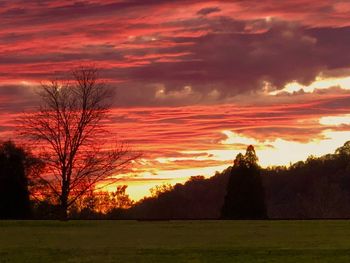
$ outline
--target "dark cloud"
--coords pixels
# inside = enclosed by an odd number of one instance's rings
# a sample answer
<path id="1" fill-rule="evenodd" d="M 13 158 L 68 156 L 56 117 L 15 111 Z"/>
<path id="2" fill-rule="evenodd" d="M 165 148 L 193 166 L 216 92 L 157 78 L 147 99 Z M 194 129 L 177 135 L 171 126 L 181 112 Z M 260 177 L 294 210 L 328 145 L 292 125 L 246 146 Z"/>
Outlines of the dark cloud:
<path id="1" fill-rule="evenodd" d="M 207 7 L 209 8 L 204 8 L 199 10 L 197 13 L 199 15 L 207 15 L 213 13 L 219 12 L 222 10 L 218 7 Z"/>
<path id="2" fill-rule="evenodd" d="M 34 1 L 29 4 L 27 0 L 13 1 L 5 1 L 5 5 L 9 8 L 4 8 L 2 13 L 0 10 L 0 15 L 2 15 L 6 18 L 11 18 L 16 14 L 20 15 L 27 14 L 26 16 L 17 17 L 21 19 L 10 21 L 17 25 L 24 25 L 26 24 L 30 26 L 51 23 L 64 23 L 72 20 L 91 19 L 110 15 L 112 13 L 115 15 L 125 15 L 125 12 L 140 8 L 148 9 L 153 7 L 157 7 L 166 4 L 170 6 L 174 5 L 174 6 L 183 4 L 187 0 L 178 0 L 170 2 L 166 0 L 141 0 L 143 1 L 136 0 L 114 1 L 70 1 Z M 193 0 L 192 3 L 200 2 L 200 0 Z"/>
<path id="3" fill-rule="evenodd" d="M 16 113 L 24 111 L 26 109 L 30 108 L 34 105 L 38 103 L 38 99 L 34 90 L 34 89 L 30 88 L 26 85 L 0 85 L 0 113 Z"/>
<path id="4" fill-rule="evenodd" d="M 267 31 L 254 33 L 235 32 L 236 26 L 232 32 L 221 32 L 217 31 L 198 37 L 187 37 L 173 38 L 172 41 L 179 44 L 189 42 L 194 44 L 187 46 L 180 45 L 170 48 L 165 48 L 166 52 L 181 52 L 186 51 L 190 54 L 180 58 L 180 61 L 172 62 L 161 62 L 153 61 L 147 64 L 116 71 L 115 73 L 127 76 L 132 80 L 144 83 L 148 85 L 160 83 L 164 85 L 165 92 L 180 91 L 186 86 L 190 86 L 194 92 L 208 94 L 215 89 L 223 96 L 232 96 L 237 94 L 260 90 L 268 83 L 277 89 L 281 89 L 285 84 L 294 81 L 304 84 L 312 82 L 319 73 L 330 69 L 350 67 L 350 55 L 349 51 L 350 41 L 350 28 L 328 29 L 308 29 L 293 23 L 275 21 L 270 23 Z M 138 50 L 139 54 L 150 51 L 146 50 Z M 233 20 L 231 25 L 236 25 Z"/>
<path id="5" fill-rule="evenodd" d="M 120 61 L 123 57 L 115 50 L 113 46 L 105 45 L 85 45 L 76 50 L 62 50 L 59 52 L 46 52 L 43 54 L 34 54 L 28 55 L 24 57 L 17 56 L 12 53 L 6 53 L 0 54 L 0 58 L 1 64 L 20 64 L 37 63 L 50 61 L 52 63 L 74 61 L 80 60 L 97 61 L 105 60 Z"/>
<path id="6" fill-rule="evenodd" d="M 186 105 L 227 101 L 228 98 L 242 94 L 253 94 L 262 90 L 268 84 L 271 89 L 281 89 L 287 82 L 296 81 L 306 85 L 311 82 L 322 72 L 335 72 L 350 68 L 350 27 L 337 27 L 335 22 L 330 26 L 320 26 L 312 18 L 327 12 L 331 13 L 327 19 L 344 15 L 336 4 L 299 0 L 273 4 L 273 1 L 239 1 L 231 5 L 224 1 L 217 1 L 214 7 L 210 1 L 193 1 L 186 7 L 187 13 L 183 11 L 185 1 L 146 0 L 142 1 L 95 1 L 36 1 L 23 5 L 24 1 L 6 1 L 0 21 L 3 27 L 0 31 L 0 42 L 5 47 L 0 50 L 0 65 L 4 73 L 4 79 L 30 79 L 38 81 L 52 78 L 74 66 L 87 62 L 94 62 L 101 68 L 103 77 L 114 85 L 116 82 L 121 105 Z M 250 8 L 252 12 L 240 13 Z M 216 16 L 206 16 L 214 12 Z M 291 13 L 296 18 L 291 20 Z M 13 15 L 18 11 L 18 16 Z"/>

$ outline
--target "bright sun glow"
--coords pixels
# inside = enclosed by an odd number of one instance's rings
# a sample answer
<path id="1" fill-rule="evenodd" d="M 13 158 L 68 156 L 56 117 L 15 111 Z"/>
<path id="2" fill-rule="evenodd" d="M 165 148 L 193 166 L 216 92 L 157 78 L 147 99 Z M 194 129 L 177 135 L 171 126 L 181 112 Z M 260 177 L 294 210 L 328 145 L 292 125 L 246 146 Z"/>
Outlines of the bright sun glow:
<path id="1" fill-rule="evenodd" d="M 321 117 L 319 122 L 323 125 L 337 126 L 342 125 L 350 125 L 350 114 L 346 114 L 348 115 L 340 116 L 333 116 Z"/>
<path id="2" fill-rule="evenodd" d="M 319 156 L 335 152 L 336 149 L 350 139 L 350 131 L 336 131 L 328 129 L 322 132 L 318 138 L 311 139 L 307 142 L 294 141 L 278 138 L 271 140 L 260 140 L 227 130 L 221 132 L 227 137 L 220 142 L 221 149 L 213 150 L 205 150 L 181 151 L 181 154 L 188 154 L 188 157 L 169 158 L 165 157 L 156 159 L 159 163 L 166 164 L 170 164 L 177 161 L 202 161 L 207 160 L 226 163 L 223 165 L 195 168 L 167 170 L 157 170 L 150 172 L 139 173 L 135 181 L 131 180 L 128 183 L 129 187 L 127 191 L 131 195 L 133 199 L 137 200 L 145 196 L 150 195 L 149 189 L 154 186 L 166 183 L 174 184 L 179 183 L 184 183 L 189 177 L 199 175 L 207 177 L 213 176 L 216 171 L 221 171 L 231 165 L 236 155 L 241 152 L 244 153 L 246 146 L 251 144 L 256 146 L 256 152 L 259 158 L 259 164 L 263 167 L 278 165 L 289 165 L 298 161 L 307 159 L 310 155 Z M 350 124 L 350 115 L 338 116 L 322 117 L 318 120 L 321 125 L 327 126 L 331 125 Z M 115 190 L 115 186 L 111 186 L 109 190 Z"/>
<path id="3" fill-rule="evenodd" d="M 291 163 L 306 159 L 309 155 L 320 156 L 325 154 L 334 152 L 339 147 L 349 140 L 350 136 L 350 131 L 338 131 L 326 130 L 321 134 L 324 139 L 313 139 L 306 143 L 291 141 L 279 138 L 274 140 L 258 141 L 253 138 L 244 136 L 228 131 L 222 131 L 228 138 L 220 142 L 225 145 L 232 145 L 232 149 L 226 150 L 193 151 L 187 153 L 195 154 L 206 153 L 210 155 L 212 159 L 217 160 L 231 162 L 238 153 L 243 151 L 241 150 L 237 150 L 237 145 L 247 145 L 251 144 L 260 146 L 256 150 L 260 164 L 264 167 L 275 165 L 288 165 Z"/>
<path id="4" fill-rule="evenodd" d="M 338 87 L 345 90 L 350 90 L 350 77 L 333 78 L 329 78 L 323 79 L 319 77 L 315 81 L 308 86 L 305 86 L 296 82 L 292 82 L 287 84 L 283 89 L 275 91 L 268 93 L 271 95 L 276 95 L 284 92 L 291 93 L 298 92 L 302 90 L 306 93 L 311 93 L 317 90 L 327 89 L 331 87 Z"/>

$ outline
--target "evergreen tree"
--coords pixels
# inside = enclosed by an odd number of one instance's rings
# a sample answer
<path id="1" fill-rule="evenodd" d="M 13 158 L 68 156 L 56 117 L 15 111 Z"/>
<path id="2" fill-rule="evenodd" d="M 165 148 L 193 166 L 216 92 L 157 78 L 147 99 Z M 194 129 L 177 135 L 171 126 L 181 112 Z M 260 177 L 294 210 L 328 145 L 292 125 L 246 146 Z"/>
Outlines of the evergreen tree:
<path id="1" fill-rule="evenodd" d="M 28 188 L 28 184 L 25 171 L 25 166 L 26 154 L 24 150 L 15 146 L 11 141 L 1 143 L 0 148 L 0 219 L 26 219 L 30 214 L 30 205 Z"/>
<path id="2" fill-rule="evenodd" d="M 264 191 L 260 174 L 260 168 L 258 164 L 258 160 L 254 148 L 251 144 L 247 149 L 246 154 L 243 156 L 240 152 L 237 156 L 234 162 L 227 188 L 227 192 L 221 214 L 223 219 L 262 219 L 267 218 Z"/>

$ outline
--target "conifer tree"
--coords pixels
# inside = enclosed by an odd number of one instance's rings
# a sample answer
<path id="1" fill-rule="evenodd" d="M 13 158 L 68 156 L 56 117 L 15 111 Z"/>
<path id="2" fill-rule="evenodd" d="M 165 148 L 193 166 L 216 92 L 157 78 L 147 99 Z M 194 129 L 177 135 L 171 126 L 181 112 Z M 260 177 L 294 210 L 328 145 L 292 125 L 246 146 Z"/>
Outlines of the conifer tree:
<path id="1" fill-rule="evenodd" d="M 237 155 L 231 172 L 224 203 L 221 214 L 223 219 L 264 219 L 267 217 L 264 194 L 264 191 L 260 174 L 260 168 L 258 164 L 258 159 L 255 152 L 254 147 L 249 145 L 244 156 L 240 153 Z"/>

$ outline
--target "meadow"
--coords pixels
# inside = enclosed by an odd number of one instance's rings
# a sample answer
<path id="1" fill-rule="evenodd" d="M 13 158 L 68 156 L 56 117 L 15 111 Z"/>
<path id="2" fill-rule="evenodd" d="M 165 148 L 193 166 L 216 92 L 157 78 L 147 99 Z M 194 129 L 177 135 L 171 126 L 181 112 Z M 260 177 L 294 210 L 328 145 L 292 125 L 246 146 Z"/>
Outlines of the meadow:
<path id="1" fill-rule="evenodd" d="M 70 221 L 66 222 L 52 221 L 0 221 L 0 262 L 104 262 L 350 262 L 350 221 L 342 220 L 312 220 L 308 221 Z"/>

